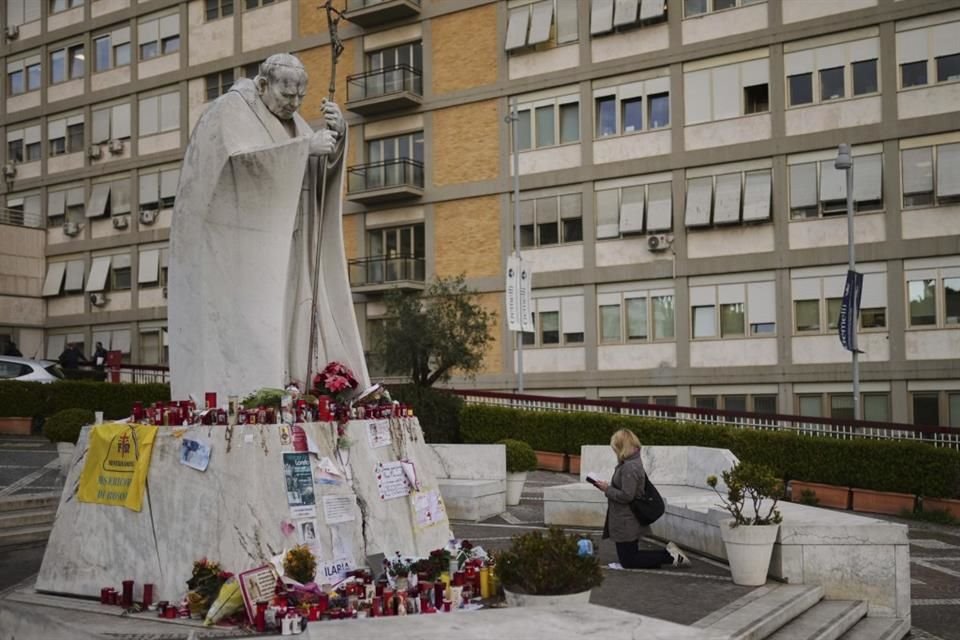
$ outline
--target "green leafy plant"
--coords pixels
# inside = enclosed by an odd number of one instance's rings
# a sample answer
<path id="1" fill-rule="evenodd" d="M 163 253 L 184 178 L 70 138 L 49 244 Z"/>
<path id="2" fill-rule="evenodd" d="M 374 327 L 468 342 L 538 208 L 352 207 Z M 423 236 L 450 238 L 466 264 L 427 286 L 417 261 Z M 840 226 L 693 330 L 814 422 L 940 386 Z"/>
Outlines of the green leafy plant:
<path id="1" fill-rule="evenodd" d="M 247 408 L 267 407 L 280 408 L 282 399 L 286 392 L 282 389 L 265 387 L 260 389 L 256 392 L 245 397 L 241 404 Z"/>
<path id="2" fill-rule="evenodd" d="M 497 444 L 502 444 L 505 446 L 506 460 L 506 468 L 508 473 L 516 473 L 532 471 L 537 468 L 537 460 L 536 455 L 532 447 L 525 442 L 509 438 L 500 440 Z"/>
<path id="3" fill-rule="evenodd" d="M 801 493 L 797 501 L 802 504 L 812 506 L 816 506 L 820 501 L 816 494 L 816 492 L 810 489 L 804 489 Z"/>
<path id="4" fill-rule="evenodd" d="M 283 559 L 283 566 L 285 575 L 302 584 L 306 584 L 314 580 L 316 569 L 316 559 L 314 555 L 306 545 L 298 545 L 287 551 Z"/>
<path id="5" fill-rule="evenodd" d="M 47 418 L 43 426 L 43 435 L 53 442 L 64 442 L 76 444 L 80 434 L 82 427 L 93 423 L 95 418 L 94 412 L 87 409 L 65 409 Z"/>
<path id="6" fill-rule="evenodd" d="M 389 387 L 389 392 L 393 399 L 412 407 L 423 431 L 425 441 L 429 443 L 445 443 L 456 444 L 462 442 L 460 431 L 460 413 L 464 405 L 463 399 L 446 390 L 409 384 L 405 385 L 391 385 Z"/>
<path id="7" fill-rule="evenodd" d="M 534 595 L 560 595 L 576 593 L 588 590 L 601 584 L 604 578 L 595 556 L 580 556 L 578 552 L 578 538 L 564 533 L 560 528 L 552 527 L 546 533 L 535 531 L 514 537 L 509 549 L 495 553 L 496 573 L 505 588 L 513 592 Z"/>
<path id="8" fill-rule="evenodd" d="M 770 467 L 760 464 L 740 462 L 731 469 L 722 472 L 721 476 L 727 487 L 726 498 L 717 488 L 719 479 L 714 475 L 708 476 L 706 482 L 720 497 L 722 505 L 734 518 L 733 526 L 748 525 L 764 525 L 780 523 L 782 519 L 776 505 L 783 492 L 783 484 Z M 765 506 L 767 511 L 761 511 Z"/>

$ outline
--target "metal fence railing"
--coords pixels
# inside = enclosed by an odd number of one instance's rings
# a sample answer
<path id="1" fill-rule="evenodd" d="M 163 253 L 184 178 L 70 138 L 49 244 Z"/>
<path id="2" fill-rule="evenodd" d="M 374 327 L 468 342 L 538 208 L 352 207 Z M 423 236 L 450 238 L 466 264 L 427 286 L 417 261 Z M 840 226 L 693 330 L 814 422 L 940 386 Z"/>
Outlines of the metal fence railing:
<path id="1" fill-rule="evenodd" d="M 402 281 L 424 282 L 425 278 L 425 258 L 408 255 L 381 255 L 350 260 L 348 264 L 350 285 L 355 287 L 359 286 L 374 285 Z"/>
<path id="2" fill-rule="evenodd" d="M 346 8 L 348 12 L 375 6 L 390 1 L 388 0 L 348 0 Z M 415 5 L 420 5 L 420 0 L 411 0 Z"/>
<path id="3" fill-rule="evenodd" d="M 395 159 L 355 166 L 348 168 L 348 193 L 355 194 L 382 189 L 407 186 L 422 189 L 424 185 L 424 164 L 411 158 L 397 158 Z"/>
<path id="4" fill-rule="evenodd" d="M 0 208 L 0 224 L 37 228 L 44 228 L 43 216 L 39 213 L 27 212 L 18 209 Z"/>
<path id="5" fill-rule="evenodd" d="M 906 440 L 928 443 L 940 447 L 960 449 L 960 429 L 942 426 L 923 426 L 777 414 L 766 414 L 686 407 L 627 403 L 617 401 L 530 395 L 487 391 L 451 390 L 469 404 L 480 404 L 535 411 L 590 412 L 612 413 L 680 421 L 688 421 L 739 428 L 792 432 L 801 435 L 847 439 Z"/>
<path id="6" fill-rule="evenodd" d="M 408 65 L 402 64 L 348 76 L 347 81 L 347 103 L 391 95 L 403 92 L 408 92 L 422 97 L 422 76 L 421 71 Z"/>

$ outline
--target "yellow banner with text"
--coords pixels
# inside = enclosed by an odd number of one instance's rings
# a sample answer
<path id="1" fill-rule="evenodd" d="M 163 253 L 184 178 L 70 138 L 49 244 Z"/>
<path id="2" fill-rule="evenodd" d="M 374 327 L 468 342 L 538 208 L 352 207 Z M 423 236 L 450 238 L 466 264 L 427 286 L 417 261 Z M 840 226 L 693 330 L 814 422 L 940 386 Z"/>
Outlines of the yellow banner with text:
<path id="1" fill-rule="evenodd" d="M 120 506 L 139 512 L 142 506 L 142 499 L 149 468 L 153 446 L 157 431 L 157 426 L 134 424 L 113 423 L 98 425 L 91 429 L 85 463 L 81 474 L 77 496 L 81 502 Z"/>

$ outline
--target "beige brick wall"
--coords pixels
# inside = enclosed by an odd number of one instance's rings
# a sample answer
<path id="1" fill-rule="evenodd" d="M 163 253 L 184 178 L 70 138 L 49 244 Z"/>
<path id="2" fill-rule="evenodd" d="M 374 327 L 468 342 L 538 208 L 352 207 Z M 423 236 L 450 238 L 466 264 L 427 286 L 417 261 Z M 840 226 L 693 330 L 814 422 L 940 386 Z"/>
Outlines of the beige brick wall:
<path id="1" fill-rule="evenodd" d="M 362 220 L 362 215 L 356 214 L 352 215 L 344 215 L 342 219 L 343 226 L 344 244 L 346 258 L 349 260 L 360 257 L 358 237 L 358 228 Z"/>
<path id="2" fill-rule="evenodd" d="M 313 124 L 320 118 L 320 105 L 328 93 L 330 74 L 330 50 L 329 45 L 301 51 L 295 53 L 305 65 L 309 78 L 309 83 L 307 93 L 300 111 L 303 117 Z M 346 76 L 355 72 L 353 68 L 354 48 L 359 41 L 354 39 L 344 42 L 344 50 L 337 64 L 337 73 L 335 101 L 346 111 L 345 103 L 347 98 L 346 87 Z"/>
<path id="3" fill-rule="evenodd" d="M 501 373 L 503 369 L 503 364 L 500 326 L 504 317 L 504 311 L 503 307 L 504 301 L 503 292 L 495 292 L 478 295 L 479 301 L 488 311 L 496 312 L 496 319 L 491 325 L 489 330 L 492 339 L 488 344 L 480 373 L 493 374 Z"/>
<path id="4" fill-rule="evenodd" d="M 433 162 L 433 182 L 435 187 L 498 178 L 499 151 L 498 144 L 500 123 L 497 116 L 497 104 L 495 99 L 438 110 L 433 115 L 433 150 L 428 156 Z"/>
<path id="5" fill-rule="evenodd" d="M 431 22 L 433 91 L 436 95 L 492 84 L 497 80 L 497 60 L 498 48 L 496 3 L 491 3 L 470 10 L 462 11 L 438 17 Z M 465 41 L 465 34 L 469 34 L 469 42 Z"/>
<path id="6" fill-rule="evenodd" d="M 500 231 L 498 198 L 492 195 L 479 198 L 466 199 L 437 203 L 434 209 L 436 258 L 435 267 L 437 276 L 451 276 L 464 273 L 468 278 L 490 276 L 501 274 L 500 257 Z"/>
<path id="7" fill-rule="evenodd" d="M 299 31 L 300 35 L 314 34 L 319 33 L 328 33 L 328 28 L 326 18 L 326 12 L 318 8 L 323 4 L 320 0 L 299 0 Z M 333 5 L 337 10 L 344 11 L 347 0 L 334 0 Z M 345 23 L 341 21 L 340 26 L 342 27 Z"/>

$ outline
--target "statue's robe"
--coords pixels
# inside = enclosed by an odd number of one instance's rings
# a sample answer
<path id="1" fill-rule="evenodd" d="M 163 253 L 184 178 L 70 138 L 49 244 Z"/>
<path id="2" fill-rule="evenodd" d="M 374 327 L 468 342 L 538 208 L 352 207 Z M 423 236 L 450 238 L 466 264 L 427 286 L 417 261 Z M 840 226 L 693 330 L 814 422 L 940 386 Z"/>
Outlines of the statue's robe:
<path id="1" fill-rule="evenodd" d="M 342 196 L 346 136 L 339 140 L 336 151 L 326 158 L 309 156 L 311 127 L 296 113 L 290 130 L 260 101 L 252 81 L 243 78 L 206 110 L 193 131 L 182 166 L 171 228 L 168 294 L 169 350 L 172 398 L 185 400 L 190 393 L 202 401 L 204 392 L 217 392 L 220 404 L 230 395 L 244 395 L 264 387 L 283 387 L 295 380 L 304 389 L 308 360 L 312 355 L 314 372 L 335 359 L 353 370 L 363 389 L 369 382 L 350 291 L 342 237 Z M 320 225 L 319 279 L 315 321 L 317 325 L 315 353 L 309 353 L 316 224 Z M 326 196 L 321 204 L 322 164 L 326 162 Z"/>

